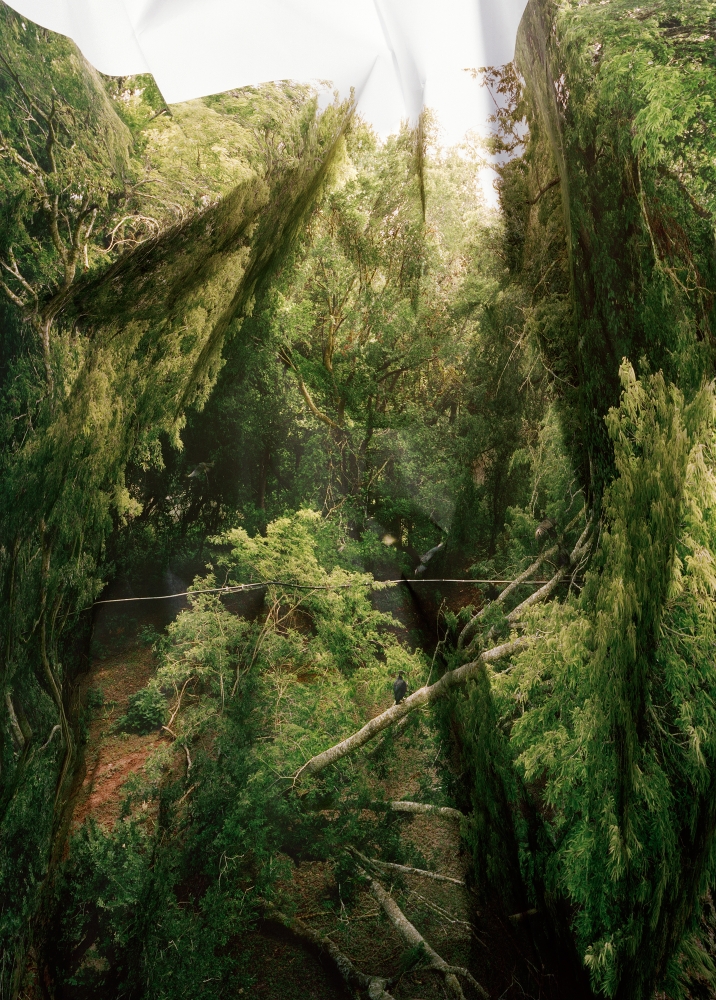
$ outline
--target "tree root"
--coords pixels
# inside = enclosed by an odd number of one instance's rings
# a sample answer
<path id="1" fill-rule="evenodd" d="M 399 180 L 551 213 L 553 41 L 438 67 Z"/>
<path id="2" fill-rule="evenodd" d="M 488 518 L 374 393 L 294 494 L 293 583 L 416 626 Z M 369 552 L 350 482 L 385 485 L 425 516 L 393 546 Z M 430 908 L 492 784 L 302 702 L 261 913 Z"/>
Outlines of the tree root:
<path id="1" fill-rule="evenodd" d="M 389 920 L 405 944 L 410 948 L 419 948 L 423 951 L 429 968 L 441 973 L 448 989 L 457 1000 L 465 1000 L 463 990 L 457 977 L 459 976 L 467 980 L 485 1000 L 489 1000 L 488 994 L 467 969 L 450 965 L 428 944 L 420 933 L 406 917 L 390 895 L 377 880 L 367 876 L 370 881 L 370 888 L 373 895 L 380 904 Z"/>
<path id="2" fill-rule="evenodd" d="M 369 1000 L 393 1000 L 386 988 L 391 981 L 380 977 L 367 975 L 356 969 L 350 959 L 327 937 L 315 931 L 297 917 L 289 917 L 273 904 L 263 900 L 262 905 L 265 915 L 278 922 L 292 933 L 298 939 L 313 946 L 329 958 L 349 988 L 362 990 L 367 993 Z"/>
<path id="3" fill-rule="evenodd" d="M 455 687 L 463 684 L 477 675 L 486 663 L 497 661 L 525 647 L 529 641 L 525 638 L 521 638 L 500 645 L 484 652 L 474 661 L 446 673 L 432 685 L 421 688 L 398 704 L 394 705 L 365 724 L 360 730 L 334 746 L 314 756 L 297 771 L 293 780 L 294 787 L 306 776 L 315 774 L 361 747 L 383 730 L 396 723 L 411 712 L 426 705 Z"/>

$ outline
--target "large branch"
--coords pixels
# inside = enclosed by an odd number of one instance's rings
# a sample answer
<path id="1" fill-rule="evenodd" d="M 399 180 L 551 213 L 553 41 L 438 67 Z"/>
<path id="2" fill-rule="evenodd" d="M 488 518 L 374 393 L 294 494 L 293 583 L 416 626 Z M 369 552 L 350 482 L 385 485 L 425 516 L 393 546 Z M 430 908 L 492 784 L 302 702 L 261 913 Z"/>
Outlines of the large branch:
<path id="1" fill-rule="evenodd" d="M 442 816 L 448 818 L 460 820 L 464 819 L 464 814 L 458 810 L 451 807 L 441 806 L 401 800 L 395 801 L 388 802 L 388 808 L 392 811 L 416 814 L 432 814 Z"/>
<path id="2" fill-rule="evenodd" d="M 491 603 L 484 606 L 467 624 L 460 634 L 457 645 L 459 650 L 471 639 L 480 620 L 488 609 L 496 604 L 504 602 L 513 592 L 516 588 L 529 579 L 537 572 L 544 562 L 557 555 L 559 550 L 559 545 L 555 545 L 540 554 L 535 562 L 515 578 Z"/>
<path id="3" fill-rule="evenodd" d="M 510 624 L 515 624 L 530 607 L 547 600 L 561 583 L 572 573 L 589 551 L 590 545 L 589 535 L 592 527 L 592 519 L 590 518 L 587 523 L 571 554 L 567 565 L 559 568 L 551 579 L 512 610 L 506 617 L 506 621 Z M 464 651 L 467 656 L 472 652 L 471 647 L 475 641 L 474 637 Z M 494 627 L 488 634 L 488 640 L 494 638 L 495 634 Z M 474 617 L 469 625 L 475 622 L 478 616 Z"/>
<path id="4" fill-rule="evenodd" d="M 415 815 L 436 815 L 441 817 L 459 821 L 465 818 L 465 814 L 454 808 L 403 800 L 391 800 L 383 802 L 376 802 L 361 806 L 341 804 L 332 808 L 338 811 L 349 811 L 357 809 L 363 809 L 376 812 L 387 811 L 398 812 Z"/>
<path id="5" fill-rule="evenodd" d="M 501 591 L 497 598 L 489 604 L 484 606 L 464 627 L 458 639 L 457 648 L 461 650 L 472 638 L 480 620 L 489 608 L 497 604 L 503 603 L 519 586 L 529 579 L 538 571 L 542 564 L 558 554 L 564 537 L 574 526 L 583 514 L 581 510 L 566 527 L 559 537 L 556 545 L 544 550 L 532 564 L 512 581 L 505 589 Z"/>
<path id="6" fill-rule="evenodd" d="M 523 601 L 506 616 L 506 621 L 511 624 L 517 621 L 528 608 L 544 601 L 552 594 L 557 587 L 565 578 L 567 574 L 567 567 L 561 567 L 549 581 Z"/>
<path id="7" fill-rule="evenodd" d="M 559 569 L 553 578 L 514 609 L 507 617 L 507 621 L 511 624 L 518 620 L 527 609 L 547 599 L 568 574 L 580 561 L 588 548 L 588 538 L 592 525 L 593 520 L 589 519 L 570 556 L 569 564 Z"/>
<path id="8" fill-rule="evenodd" d="M 313 757 L 299 769 L 294 777 L 294 785 L 298 784 L 306 775 L 313 775 L 358 749 L 376 736 L 380 732 L 392 725 L 408 714 L 432 702 L 457 686 L 461 685 L 477 675 L 485 663 L 494 662 L 512 654 L 525 646 L 528 641 L 525 637 L 505 643 L 484 652 L 474 661 L 446 673 L 432 685 L 423 687 L 405 699 L 399 704 L 394 705 L 368 722 L 358 731 L 339 743 Z"/>
<path id="9" fill-rule="evenodd" d="M 335 422 L 326 414 L 321 411 L 316 405 L 287 349 L 283 348 L 279 352 L 279 358 L 286 366 L 292 370 L 296 378 L 299 390 L 305 401 L 311 413 L 322 422 L 333 429 L 340 429 L 340 425 Z"/>
<path id="10" fill-rule="evenodd" d="M 386 989 L 389 981 L 383 978 L 367 975 L 357 970 L 349 958 L 327 937 L 323 936 L 312 929 L 297 917 L 289 917 L 268 900 L 262 903 L 265 914 L 280 923 L 299 939 L 315 947 L 330 959 L 350 989 L 359 989 L 367 991 L 370 1000 L 394 1000 Z"/>
<path id="11" fill-rule="evenodd" d="M 9 690 L 5 695 L 5 701 L 12 734 L 15 742 L 19 751 L 23 750 L 25 746 L 26 740 L 21 728 L 15 710 Z"/>
<path id="12" fill-rule="evenodd" d="M 442 973 L 447 987 L 458 1000 L 465 1000 L 463 991 L 457 978 L 458 975 L 466 979 L 485 1000 L 489 1000 L 488 994 L 467 969 L 450 965 L 431 947 L 420 933 L 405 916 L 392 898 L 377 880 L 370 878 L 370 888 L 373 895 L 380 904 L 389 920 L 405 944 L 410 948 L 421 948 L 430 968 Z"/>
<path id="13" fill-rule="evenodd" d="M 368 858 L 355 848 L 349 848 L 350 851 L 358 857 L 366 864 L 370 866 L 397 871 L 406 874 L 411 874 L 437 881 L 452 883 L 461 887 L 465 887 L 465 882 L 461 880 L 430 871 L 388 862 L 377 859 Z"/>

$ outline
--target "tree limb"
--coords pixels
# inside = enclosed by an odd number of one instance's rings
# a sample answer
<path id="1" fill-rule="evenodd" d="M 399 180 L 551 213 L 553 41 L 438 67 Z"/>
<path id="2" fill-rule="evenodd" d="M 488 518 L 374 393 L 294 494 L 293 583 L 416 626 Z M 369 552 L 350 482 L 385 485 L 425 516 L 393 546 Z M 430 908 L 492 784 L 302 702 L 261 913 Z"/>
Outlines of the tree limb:
<path id="1" fill-rule="evenodd" d="M 392 898 L 378 881 L 369 877 L 371 892 L 383 909 L 392 925 L 406 945 L 411 948 L 422 948 L 430 968 L 442 973 L 447 987 L 458 1000 L 465 1000 L 463 991 L 457 978 L 458 974 L 466 979 L 485 1000 L 489 1000 L 488 994 L 467 969 L 449 965 L 427 942 L 416 928 L 405 916 Z"/>
<path id="2" fill-rule="evenodd" d="M 353 989 L 357 988 L 367 991 L 370 1000 L 394 1000 L 385 988 L 391 981 L 375 976 L 369 976 L 357 970 L 349 958 L 327 937 L 313 930 L 299 918 L 288 916 L 270 902 L 263 901 L 262 906 L 266 915 L 279 922 L 296 937 L 316 948 L 330 959 L 349 988 Z"/>
<path id="3" fill-rule="evenodd" d="M 24 749 L 26 741 L 23 733 L 18 721 L 12 700 L 9 690 L 5 695 L 5 699 L 12 735 L 19 751 Z"/>
<path id="4" fill-rule="evenodd" d="M 537 204 L 544 194 L 552 188 L 556 186 L 560 183 L 560 177 L 556 177 L 549 182 L 542 188 L 538 192 L 534 199 L 527 199 L 526 204 L 531 206 Z"/>
<path id="5" fill-rule="evenodd" d="M 535 562 L 515 578 L 489 605 L 485 605 L 464 627 L 458 639 L 457 648 L 461 649 L 469 639 L 471 639 L 477 626 L 487 609 L 495 604 L 502 603 L 514 590 L 537 572 L 543 563 L 557 554 L 559 550 L 559 545 L 555 545 L 541 553 Z"/>
<path id="6" fill-rule="evenodd" d="M 421 688 L 398 704 L 394 705 L 365 724 L 360 730 L 334 746 L 314 756 L 297 771 L 293 780 L 294 787 L 307 775 L 315 774 L 361 747 L 380 732 L 392 725 L 411 712 L 426 705 L 455 687 L 463 684 L 479 673 L 486 663 L 497 661 L 525 647 L 529 641 L 525 638 L 521 638 L 500 645 L 484 652 L 474 661 L 447 672 L 436 683 Z"/>
<path id="7" fill-rule="evenodd" d="M 587 523 L 570 556 L 569 566 L 561 567 L 551 580 L 515 608 L 507 617 L 507 621 L 512 624 L 519 619 L 528 608 L 547 599 L 562 580 L 566 578 L 570 569 L 578 563 L 586 551 L 588 538 L 592 525 L 591 517 Z"/>
<path id="8" fill-rule="evenodd" d="M 370 858 L 365 856 L 355 848 L 349 847 L 349 850 L 358 857 L 365 863 L 372 866 L 394 870 L 406 874 L 412 874 L 438 881 L 451 883 L 462 887 L 466 886 L 464 881 L 426 870 L 411 867 Z"/>
<path id="9" fill-rule="evenodd" d="M 457 648 L 461 649 L 471 639 L 480 620 L 486 612 L 488 608 L 503 602 L 513 593 L 515 589 L 535 574 L 544 562 L 557 555 L 563 538 L 574 526 L 582 515 L 581 510 L 566 527 L 559 537 L 557 544 L 543 551 L 538 557 L 536 561 L 514 579 L 489 605 L 485 605 L 464 627 L 458 639 Z"/>
<path id="10" fill-rule="evenodd" d="M 433 814 L 448 818 L 460 820 L 464 819 L 464 814 L 458 810 L 451 807 L 441 806 L 434 805 L 402 800 L 393 800 L 388 803 L 388 808 L 392 811 L 416 814 Z"/>
<path id="11" fill-rule="evenodd" d="M 298 387 L 310 411 L 315 417 L 328 426 L 334 429 L 340 429 L 340 425 L 333 421 L 330 417 L 319 410 L 312 398 L 295 364 L 286 350 L 282 349 L 279 353 L 280 360 L 289 368 L 292 370 L 298 383 Z"/>
<path id="12" fill-rule="evenodd" d="M 17 306 L 18 308 L 25 309 L 27 304 L 24 300 L 17 295 L 0 279 L 0 287 L 11 302 Z"/>

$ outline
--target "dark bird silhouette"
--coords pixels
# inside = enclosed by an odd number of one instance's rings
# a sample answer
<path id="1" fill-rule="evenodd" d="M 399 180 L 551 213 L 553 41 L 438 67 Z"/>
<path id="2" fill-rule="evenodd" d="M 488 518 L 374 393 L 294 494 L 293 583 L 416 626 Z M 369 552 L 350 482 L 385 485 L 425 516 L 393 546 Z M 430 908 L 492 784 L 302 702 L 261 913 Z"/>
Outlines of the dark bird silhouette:
<path id="1" fill-rule="evenodd" d="M 554 536 L 556 532 L 556 524 L 552 519 L 546 518 L 539 524 L 535 532 L 535 539 L 539 542 L 541 542 L 549 537 Z"/>
<path id="2" fill-rule="evenodd" d="M 393 685 L 393 689 L 395 701 L 396 704 L 400 704 L 407 692 L 407 684 L 403 677 L 402 673 L 399 673 Z"/>

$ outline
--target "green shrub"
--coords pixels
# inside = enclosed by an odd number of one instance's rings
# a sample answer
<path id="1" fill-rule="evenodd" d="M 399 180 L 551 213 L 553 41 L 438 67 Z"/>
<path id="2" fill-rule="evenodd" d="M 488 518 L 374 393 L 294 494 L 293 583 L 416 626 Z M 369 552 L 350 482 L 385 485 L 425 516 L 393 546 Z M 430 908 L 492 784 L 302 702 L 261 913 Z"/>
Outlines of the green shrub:
<path id="1" fill-rule="evenodd" d="M 163 725 L 167 716 L 167 708 L 166 699 L 156 687 L 148 686 L 129 696 L 127 713 L 118 720 L 117 728 L 129 731 L 133 731 L 143 734 L 147 733 Z"/>

